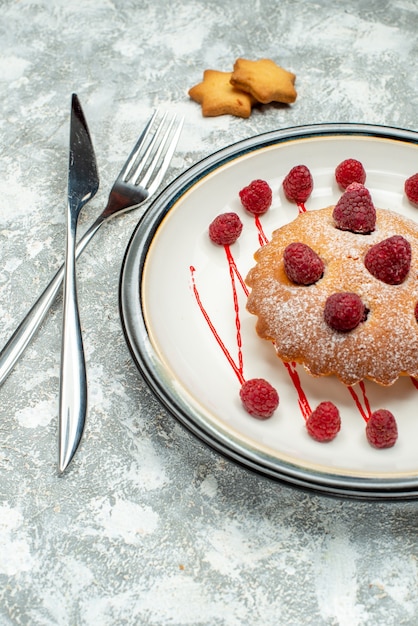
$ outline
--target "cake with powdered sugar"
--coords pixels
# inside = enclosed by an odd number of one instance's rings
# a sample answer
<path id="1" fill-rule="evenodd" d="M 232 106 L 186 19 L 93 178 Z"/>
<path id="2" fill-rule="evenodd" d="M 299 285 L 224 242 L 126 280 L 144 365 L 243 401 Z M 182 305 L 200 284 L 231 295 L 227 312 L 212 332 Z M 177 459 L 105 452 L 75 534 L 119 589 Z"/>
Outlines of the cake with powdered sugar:
<path id="1" fill-rule="evenodd" d="M 347 212 L 344 197 L 337 205 L 317 210 L 301 212 L 296 219 L 275 231 L 270 242 L 255 252 L 256 265 L 249 271 L 246 281 L 251 290 L 247 304 L 248 311 L 257 316 L 256 331 L 261 338 L 272 342 L 277 354 L 283 361 L 299 363 L 313 376 L 335 375 L 347 386 L 365 379 L 384 385 L 393 384 L 401 374 L 418 378 L 418 226 L 412 221 L 391 210 L 373 208 L 371 203 L 365 211 L 364 206 L 355 214 Z M 361 184 L 350 192 L 364 195 L 367 191 Z"/>

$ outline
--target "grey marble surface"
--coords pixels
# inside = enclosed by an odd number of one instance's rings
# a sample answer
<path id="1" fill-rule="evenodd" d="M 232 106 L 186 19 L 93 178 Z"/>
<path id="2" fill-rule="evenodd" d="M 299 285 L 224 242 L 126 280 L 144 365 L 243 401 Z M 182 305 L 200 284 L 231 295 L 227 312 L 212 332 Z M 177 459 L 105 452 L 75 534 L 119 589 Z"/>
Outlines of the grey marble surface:
<path id="1" fill-rule="evenodd" d="M 244 471 L 214 453 L 185 431 L 151 394 L 137 373 L 123 338 L 118 311 L 118 283 L 123 254 L 139 215 L 134 211 L 106 225 L 83 256 L 78 268 L 79 296 L 88 366 L 90 402 L 85 438 L 69 472 L 59 477 L 56 468 L 57 409 L 61 319 L 60 302 L 54 307 L 37 337 L 0 390 L 0 624 L 107 626 L 117 624 L 234 626 L 245 625 L 385 626 L 418 623 L 418 503 L 367 503 L 332 499 L 293 490 Z M 215 0 L 0 0 L 0 340 L 3 344 L 63 259 L 70 95 L 77 91 L 88 119 L 97 154 L 102 188 L 82 214 L 80 230 L 101 210 L 112 181 L 150 112 L 157 105 L 186 115 L 186 125 L 166 183 L 201 158 L 233 142 L 269 130 L 303 124 L 326 122 L 367 122 L 418 130 L 418 4 L 416 0 L 331 1 Z M 229 71 L 238 56 L 249 58 L 269 57 L 297 74 L 298 101 L 291 107 L 265 106 L 246 120 L 226 116 L 205 119 L 186 93 L 207 68 Z"/>

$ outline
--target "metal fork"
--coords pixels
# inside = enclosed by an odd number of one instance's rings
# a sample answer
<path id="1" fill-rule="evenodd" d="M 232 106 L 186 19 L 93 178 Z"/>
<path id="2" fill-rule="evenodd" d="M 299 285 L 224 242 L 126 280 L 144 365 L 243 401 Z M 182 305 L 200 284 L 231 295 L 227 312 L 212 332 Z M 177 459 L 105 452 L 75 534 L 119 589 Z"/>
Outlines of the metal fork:
<path id="1" fill-rule="evenodd" d="M 155 193 L 161 183 L 173 156 L 183 125 L 183 118 L 177 120 L 175 115 L 168 121 L 166 112 L 160 121 L 156 122 L 159 112 L 155 111 L 138 140 L 116 179 L 111 189 L 106 207 L 78 242 L 76 250 L 77 259 L 102 225 L 113 217 L 129 210 L 139 207 Z M 59 292 L 64 276 L 64 265 L 62 265 L 46 288 L 14 332 L 0 353 L 0 385 L 2 384 L 36 333 Z M 158 123 L 154 130 L 154 122 Z"/>

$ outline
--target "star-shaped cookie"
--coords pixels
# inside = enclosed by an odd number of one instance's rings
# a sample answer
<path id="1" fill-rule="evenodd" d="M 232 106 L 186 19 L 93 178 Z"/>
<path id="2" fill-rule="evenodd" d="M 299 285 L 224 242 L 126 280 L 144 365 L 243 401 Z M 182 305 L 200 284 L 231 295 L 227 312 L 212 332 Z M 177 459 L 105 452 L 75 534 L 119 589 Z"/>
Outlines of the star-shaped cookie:
<path id="1" fill-rule="evenodd" d="M 188 93 L 191 99 L 202 105 L 201 106 L 203 116 L 208 117 L 229 114 L 245 118 L 250 116 L 252 107 L 255 102 L 250 93 L 242 91 L 231 84 L 232 72 L 225 72 L 209 69 L 204 71 L 202 82 L 192 87 Z"/>
<path id="2" fill-rule="evenodd" d="M 238 89 L 248 92 L 259 102 L 266 104 L 271 102 L 292 103 L 296 100 L 297 93 L 294 87 L 296 76 L 279 66 L 270 59 L 261 59 L 254 61 L 238 58 L 235 63 L 231 78 L 231 85 Z"/>

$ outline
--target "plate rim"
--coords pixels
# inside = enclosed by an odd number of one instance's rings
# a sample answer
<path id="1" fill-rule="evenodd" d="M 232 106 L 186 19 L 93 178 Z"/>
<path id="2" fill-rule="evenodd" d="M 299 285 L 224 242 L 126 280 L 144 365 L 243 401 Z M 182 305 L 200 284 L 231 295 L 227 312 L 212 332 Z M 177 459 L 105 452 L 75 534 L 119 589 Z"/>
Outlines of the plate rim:
<path id="1" fill-rule="evenodd" d="M 176 419 L 191 433 L 210 448 L 243 468 L 287 485 L 325 495 L 368 500 L 385 500 L 414 499 L 418 497 L 418 478 L 374 478 L 336 475 L 308 470 L 282 461 L 273 467 L 252 457 L 243 448 L 213 436 L 193 419 L 185 403 L 171 392 L 168 374 L 153 347 L 149 338 L 142 308 L 142 294 L 140 288 L 144 266 L 151 242 L 161 222 L 177 201 L 203 177 L 245 154 L 285 142 L 324 136 L 359 136 L 393 140 L 418 145 L 418 132 L 401 128 L 370 124 L 344 123 L 328 123 L 297 126 L 265 132 L 233 143 L 214 152 L 198 161 L 179 175 L 157 195 L 140 218 L 130 238 L 123 257 L 119 283 L 119 310 L 123 334 L 132 358 L 139 372 L 153 393 Z M 130 297 L 134 292 L 133 279 L 136 275 L 137 298 Z"/>

